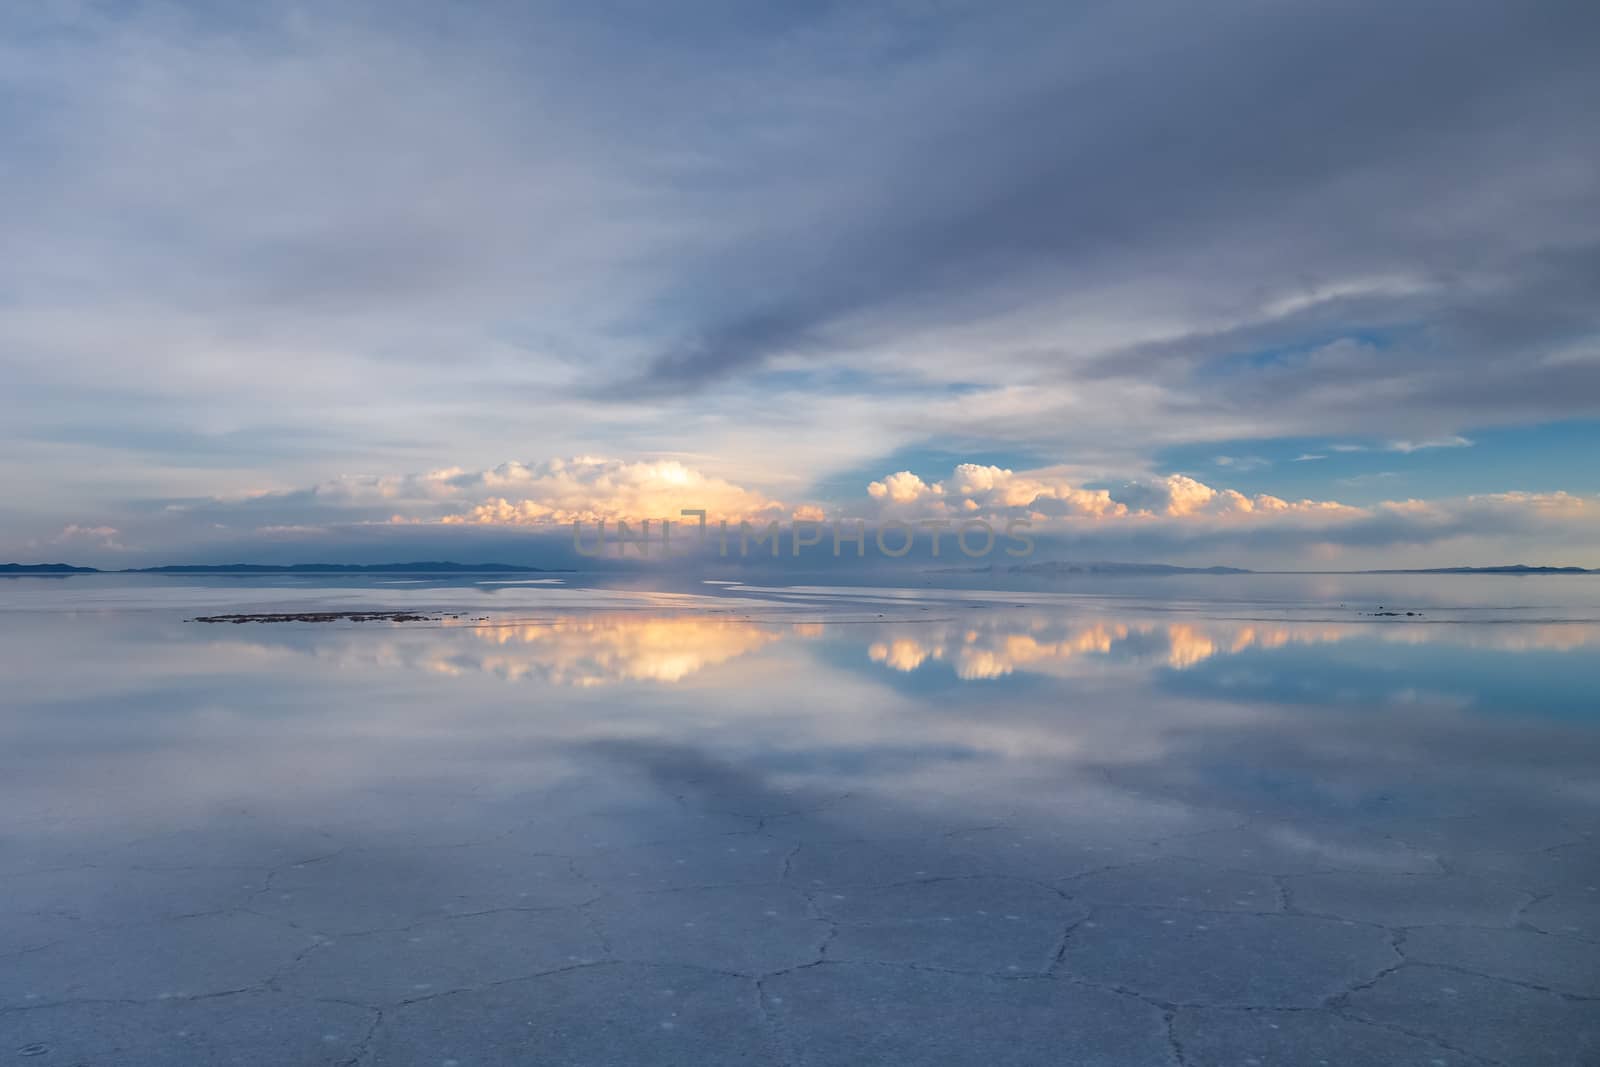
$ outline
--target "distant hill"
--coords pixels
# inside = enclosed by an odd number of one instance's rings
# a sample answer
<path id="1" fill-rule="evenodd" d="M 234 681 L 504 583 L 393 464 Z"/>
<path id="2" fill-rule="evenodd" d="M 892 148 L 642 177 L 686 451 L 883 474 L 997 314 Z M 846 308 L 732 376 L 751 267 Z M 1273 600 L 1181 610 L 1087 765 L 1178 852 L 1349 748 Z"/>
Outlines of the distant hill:
<path id="1" fill-rule="evenodd" d="M 1571 566 L 1533 566 L 1518 564 L 1513 565 L 1482 567 L 1460 567 L 1375 570 L 1360 572 L 1371 574 L 1495 574 L 1518 575 L 1561 574 L 1597 574 L 1600 570 Z"/>
<path id="2" fill-rule="evenodd" d="M 79 567 L 62 564 L 0 564 L 0 575 L 43 575 L 113 573 L 136 574 L 371 574 L 457 574 L 546 572 L 546 568 L 498 563 L 465 564 L 445 561 L 426 561 L 392 564 L 331 564 L 321 563 L 278 565 L 247 564 L 241 563 L 215 565 L 181 564 L 107 571 L 91 567 Z"/>
<path id="3" fill-rule="evenodd" d="M 1044 577 L 1063 577 L 1081 575 L 1104 575 L 1117 576 L 1199 574 L 1245 574 L 1256 573 L 1245 569 L 1217 566 L 1199 568 L 1155 563 L 1041 561 L 1008 565 L 1004 568 L 993 565 L 964 568 L 944 568 L 934 573 L 999 573 Z"/>
<path id="4" fill-rule="evenodd" d="M 185 564 L 126 569 L 118 573 L 185 574 L 336 574 L 397 573 L 420 574 L 507 573 L 542 572 L 545 568 L 497 563 L 466 564 L 444 561 L 425 561 L 393 564 L 330 564 L 322 563 L 278 565 L 244 564 L 201 565 Z"/>
<path id="5" fill-rule="evenodd" d="M 461 563 L 449 561 L 422 561 L 386 564 L 346 564 L 312 563 L 282 565 L 237 563 L 227 564 L 182 564 L 106 570 L 59 563 L 0 563 L 0 576 L 59 576 L 106 573 L 167 575 L 421 574 L 468 575 L 472 574 L 567 573 L 561 569 L 500 563 Z M 1600 569 L 1569 566 L 1506 565 L 1502 566 L 1381 569 L 1358 571 L 1282 571 L 1262 572 L 1226 566 L 1191 567 L 1159 563 L 1038 561 L 1012 564 L 938 568 L 924 572 L 935 574 L 1003 574 L 1049 578 L 1065 578 L 1075 576 L 1239 575 L 1267 573 L 1374 574 L 1406 574 L 1577 575 L 1600 574 Z"/>
<path id="6" fill-rule="evenodd" d="M 1291 574 L 1295 573 L 1396 575 L 1400 574 L 1443 575 L 1466 574 L 1522 575 L 1577 575 L 1600 574 L 1600 570 L 1573 566 L 1533 566 L 1521 564 L 1500 566 L 1382 569 L 1351 571 L 1260 571 L 1223 566 L 1193 567 L 1155 563 L 1040 561 L 1014 564 L 1008 566 L 990 565 L 936 569 L 929 573 L 952 574 L 1004 574 L 1052 578 L 1096 575 L 1105 576 L 1172 575 L 1198 574 L 1205 575 Z"/>
<path id="7" fill-rule="evenodd" d="M 74 566 L 60 563 L 40 564 L 29 564 L 8 563 L 0 565 L 0 575 L 59 575 L 79 573 L 100 573 L 96 568 Z"/>
<path id="8" fill-rule="evenodd" d="M 1154 563 L 1098 562 L 1077 563 L 1053 561 L 1038 562 L 1009 565 L 1006 573 L 1051 577 L 1085 574 L 1094 575 L 1244 574 L 1254 573 L 1246 569 L 1220 566 L 1194 567 Z"/>

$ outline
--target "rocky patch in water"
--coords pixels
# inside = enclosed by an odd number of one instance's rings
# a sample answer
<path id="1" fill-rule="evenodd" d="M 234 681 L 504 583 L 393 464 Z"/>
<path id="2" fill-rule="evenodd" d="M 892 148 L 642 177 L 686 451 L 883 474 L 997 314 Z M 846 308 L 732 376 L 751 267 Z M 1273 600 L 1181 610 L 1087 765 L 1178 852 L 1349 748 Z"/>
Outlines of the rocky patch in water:
<path id="1" fill-rule="evenodd" d="M 188 621 L 207 623 L 252 623 L 307 622 L 319 623 L 343 621 L 358 622 L 384 621 L 391 622 L 439 622 L 446 618 L 457 619 L 464 617 L 459 613 L 419 613 L 408 611 L 359 611 L 355 612 L 300 612 L 227 614 L 196 617 Z"/>

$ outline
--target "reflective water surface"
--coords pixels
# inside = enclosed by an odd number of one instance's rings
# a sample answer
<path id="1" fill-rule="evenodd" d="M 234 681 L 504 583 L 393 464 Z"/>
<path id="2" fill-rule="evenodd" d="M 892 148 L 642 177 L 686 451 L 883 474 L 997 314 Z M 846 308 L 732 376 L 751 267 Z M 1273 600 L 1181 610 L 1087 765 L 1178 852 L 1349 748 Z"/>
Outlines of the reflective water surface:
<path id="1" fill-rule="evenodd" d="M 1587 1064 L 1600 1057 L 1600 586 L 1582 578 L 1282 578 L 1003 591 L 689 585 L 655 591 L 585 588 L 573 579 L 512 583 L 16 580 L 0 584 L 0 1054 L 39 1063 L 511 1064 L 560 1063 Z M 385 606 L 461 614 L 423 623 L 198 623 L 197 613 Z"/>

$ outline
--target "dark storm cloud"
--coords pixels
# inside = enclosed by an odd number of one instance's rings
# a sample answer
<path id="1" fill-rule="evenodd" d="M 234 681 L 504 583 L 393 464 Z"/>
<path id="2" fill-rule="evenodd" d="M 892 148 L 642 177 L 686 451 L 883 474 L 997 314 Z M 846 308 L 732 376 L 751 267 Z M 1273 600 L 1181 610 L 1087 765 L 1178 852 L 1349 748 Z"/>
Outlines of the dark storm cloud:
<path id="1" fill-rule="evenodd" d="M 1425 293 L 1366 300 L 1376 320 L 1407 320 L 1445 304 L 1437 342 L 1467 361 L 1526 358 L 1562 338 L 1593 333 L 1594 196 L 1600 152 L 1584 118 L 1600 98 L 1592 57 L 1600 36 L 1600 10 L 1590 4 L 1547 2 L 1324 5 L 1122 6 L 1060 14 L 1053 26 L 1027 19 L 1028 40 L 994 31 L 989 59 L 929 88 L 916 129 L 884 125 L 873 140 L 817 146 L 859 164 L 874 185 L 821 232 L 793 234 L 763 250 L 759 290 L 707 308 L 688 339 L 653 360 L 641 384 L 654 390 L 689 389 L 854 331 L 892 336 L 897 323 L 988 315 L 1023 301 L 1133 278 L 1191 292 L 1197 304 L 1245 318 L 1239 329 L 1282 341 L 1296 326 L 1250 306 L 1259 295 L 1303 280 L 1307 288 L 1364 276 L 1412 275 Z M 1147 358 L 1123 369 L 1161 376 L 1181 367 Z M 1568 372 L 1554 371 L 1552 394 L 1572 401 Z M 1062 368 L 1077 374 L 1076 357 L 1115 358 L 1065 349 Z M 1515 277 L 1531 265 L 1537 285 Z"/>
<path id="2" fill-rule="evenodd" d="M 1283 404 L 1312 423 L 1378 428 L 1385 420 L 1402 420 L 1411 432 L 1444 432 L 1461 426 L 1542 421 L 1593 413 L 1600 395 L 1600 361 L 1594 358 L 1595 333 L 1600 327 L 1600 244 L 1589 243 L 1508 259 L 1493 284 L 1451 286 L 1394 296 L 1368 294 L 1327 299 L 1292 314 L 1227 329 L 1112 350 L 1072 368 L 1074 380 L 1170 380 L 1189 384 L 1188 402 L 1220 415 L 1244 413 Z"/>

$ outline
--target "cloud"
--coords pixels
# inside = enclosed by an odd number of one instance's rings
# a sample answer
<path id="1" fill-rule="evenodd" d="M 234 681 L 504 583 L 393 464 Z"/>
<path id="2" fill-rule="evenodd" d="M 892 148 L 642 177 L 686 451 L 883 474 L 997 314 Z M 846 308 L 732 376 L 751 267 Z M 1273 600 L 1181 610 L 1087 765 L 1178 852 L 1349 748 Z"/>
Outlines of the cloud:
<path id="1" fill-rule="evenodd" d="M 156 502 L 141 508 L 140 525 L 170 532 L 213 528 L 245 531 L 308 543 L 349 526 L 491 526 L 553 528 L 581 523 L 672 519 L 675 523 L 694 523 L 679 514 L 685 508 L 703 509 L 714 519 L 818 517 L 816 506 L 792 508 L 764 492 L 718 478 L 675 459 L 634 460 L 583 456 L 535 461 L 510 461 L 486 468 L 443 467 L 410 474 L 340 476 L 303 489 L 246 491 L 215 497 Z"/>
<path id="2" fill-rule="evenodd" d="M 1108 488 L 1086 489 L 1050 470 L 1015 472 L 993 466 L 958 465 L 948 478 L 929 483 L 907 471 L 875 483 L 882 491 L 869 490 L 869 514 L 882 519 L 981 519 L 995 524 L 1024 518 L 1044 545 L 1043 558 L 1189 560 L 1245 566 L 1305 566 L 1308 561 L 1355 552 L 1351 566 L 1437 566 L 1462 562 L 1501 563 L 1526 557 L 1541 561 L 1599 564 L 1591 549 L 1600 531 L 1600 499 L 1569 493 L 1503 492 L 1426 500 L 1399 499 L 1358 506 L 1331 499 L 1289 499 L 1265 493 L 1247 494 L 1178 474 L 1140 479 Z M 898 497 L 888 492 L 891 481 L 899 487 Z M 1427 554 L 1409 557 L 1412 548 Z"/>
<path id="3" fill-rule="evenodd" d="M 712 520 L 725 518 L 731 521 L 788 516 L 785 505 L 760 493 L 705 474 L 676 461 L 632 462 L 592 457 L 581 457 L 568 460 L 558 459 L 535 465 L 513 462 L 479 472 L 443 471 L 430 475 L 421 487 L 430 498 L 446 486 L 445 496 L 452 500 L 484 493 L 496 494 L 465 511 L 443 515 L 442 522 L 499 525 L 562 526 L 569 524 L 668 519 L 681 522 L 683 509 L 704 510 Z"/>
<path id="4" fill-rule="evenodd" d="M 1540 493 L 1536 492 L 1515 491 L 1498 493 L 1469 495 L 1466 499 L 1470 505 L 1486 507 L 1503 507 L 1525 508 L 1543 512 L 1571 515 L 1583 514 L 1593 510 L 1596 506 L 1590 499 L 1562 491 Z"/>
<path id="5" fill-rule="evenodd" d="M 1599 414 L 1600 225 L 1592 220 L 1600 151 L 1588 132 L 1595 11 L 1582 3 L 1385 5 L 1163 5 L 1159 17 L 1119 5 L 823 5 L 738 16 L 693 0 L 665 15 L 484 4 L 440 22 L 427 4 L 255 5 L 248 17 L 211 17 L 179 5 L 9 5 L 0 19 L 5 85 L 20 99 L 49 102 L 7 117 L 16 157 L 0 176 L 7 213 L 0 436 L 6 455 L 30 454 L 23 495 L 58 528 L 77 504 L 116 493 L 145 499 L 319 483 L 342 469 L 421 469 L 441 457 L 525 454 L 685 455 L 709 475 L 786 491 L 938 437 L 986 454 L 1103 455 L 1118 471 L 1143 470 L 1165 445 L 1292 436 L 1439 439 L 1465 428 Z"/>
<path id="6" fill-rule="evenodd" d="M 682 509 L 705 509 L 708 522 L 903 522 L 984 520 L 999 532 L 1015 521 L 1026 522 L 1042 559 L 1157 561 L 1296 569 L 1310 564 L 1355 567 L 1424 566 L 1518 562 L 1600 565 L 1592 550 L 1600 540 L 1600 499 L 1576 493 L 1511 491 L 1431 499 L 1394 499 L 1356 506 L 1334 499 L 1251 494 L 1177 473 L 1085 486 L 1080 473 L 1066 466 L 1016 470 L 992 464 L 961 463 L 937 480 L 901 470 L 827 498 L 781 498 L 767 489 L 719 478 L 677 459 L 574 458 L 511 462 L 483 468 L 439 467 L 411 474 L 339 477 L 299 490 L 239 492 L 220 497 L 148 502 L 116 510 L 118 519 L 76 523 L 50 537 L 87 563 L 108 550 L 117 562 L 364 562 L 427 558 L 524 562 L 553 566 L 581 564 L 572 546 L 572 523 L 609 523 L 671 520 L 679 532 L 697 524 Z M 17 542 L 15 550 L 31 556 L 45 539 Z"/>
<path id="7" fill-rule="evenodd" d="M 1389 442 L 1386 447 L 1389 451 L 1407 453 L 1428 449 L 1472 447 L 1473 441 L 1459 435 L 1450 435 L 1442 437 L 1414 441 L 1406 440 L 1398 440 Z"/>
<path id="8" fill-rule="evenodd" d="M 1600 417 L 1600 143 L 1591 134 L 1597 8 L 1574 1 L 1309 4 L 1123 5 L 838 4 L 743 10 L 692 0 L 663 11 L 470 4 L 442 22 L 429 4 L 260 5 L 220 15 L 183 4 L 18 4 L 0 10 L 0 68 L 14 108 L 0 193 L 9 256 L 0 261 L 0 457 L 8 488 L 0 524 L 24 543 L 103 510 L 128 542 L 152 535 L 148 506 L 192 507 L 188 530 L 443 520 L 494 527 L 673 505 L 665 482 L 563 485 L 561 474 L 487 476 L 504 455 L 657 457 L 692 470 L 711 505 L 744 514 L 833 511 L 810 487 L 914 464 L 907 455 L 1070 457 L 1076 470 L 1007 471 L 987 488 L 899 481 L 851 507 L 1031 512 L 1059 521 L 1260 518 L 1298 505 L 1147 478 L 1175 446 L 1217 459 L 1218 481 L 1256 461 L 1274 438 L 1341 442 L 1299 457 L 1455 447 L 1494 427 Z M 422 471 L 397 478 L 341 477 L 350 471 Z"/>
<path id="9" fill-rule="evenodd" d="M 868 497 L 885 505 L 884 514 L 915 511 L 919 514 L 969 516 L 1019 513 L 1100 517 L 1123 510 L 1105 490 L 1081 490 L 1049 470 L 1020 474 L 997 466 L 966 463 L 956 466 L 947 480 L 928 484 L 910 471 L 901 471 L 867 485 Z"/>
<path id="10" fill-rule="evenodd" d="M 1040 379 L 1120 378 L 1172 384 L 1150 392 L 1176 413 L 1200 405 L 1243 422 L 1264 395 L 1330 422 L 1379 423 L 1404 411 L 1431 421 L 1452 406 L 1429 399 L 1433 386 L 1450 383 L 1457 407 L 1505 411 L 1507 383 L 1543 404 L 1561 404 L 1553 386 L 1594 374 L 1593 365 L 1547 366 L 1542 357 L 1595 330 L 1596 315 L 1579 304 L 1577 278 L 1592 277 L 1596 228 L 1563 234 L 1564 212 L 1506 198 L 1507 189 L 1545 189 L 1570 212 L 1593 194 L 1595 152 L 1570 91 L 1595 79 L 1575 41 L 1593 31 L 1593 12 L 1554 2 L 1528 20 L 1486 3 L 1404 15 L 1376 4 L 1297 9 L 1293 18 L 1265 18 L 1248 6 L 1168 11 L 1160 31 L 1114 5 L 1065 22 L 999 19 L 961 26 L 975 53 L 1007 40 L 1009 77 L 998 78 L 951 41 L 943 59 L 963 74 L 984 70 L 982 81 L 923 83 L 913 62 L 898 83 L 922 107 L 903 138 L 880 136 L 851 156 L 877 179 L 843 202 L 838 225 L 783 233 L 786 252 L 741 299 L 718 308 L 652 362 L 645 378 L 656 389 L 696 389 L 764 367 L 822 361 L 832 353 L 907 349 L 906 334 L 936 374 L 938 337 L 971 336 L 985 322 L 985 351 Z M 1298 345 L 1344 326 L 1348 334 L 1298 355 L 1272 356 L 1243 391 L 1237 376 L 1205 375 L 1206 366 Z M 905 98 L 880 95 L 858 119 L 890 131 Z M 820 187 L 853 177 L 816 144 Z M 1352 50 L 1371 64 L 1358 90 L 1341 66 Z M 1286 62 L 1302 73 L 1291 101 L 1275 90 Z M 959 373 L 985 378 L 983 364 L 967 348 Z M 1143 132 L 1169 123 L 1189 136 L 1153 139 Z M 1402 335 L 1417 320 L 1438 325 L 1435 335 Z M 1081 108 L 1085 84 L 1106 106 Z"/>
<path id="11" fill-rule="evenodd" d="M 1243 516 L 1272 516 L 1313 515 L 1328 519 L 1357 515 L 1361 510 L 1330 500 L 1304 499 L 1292 502 L 1269 494 L 1247 495 L 1232 489 L 1218 489 L 1184 475 L 1177 474 L 1128 486 L 1122 493 L 1135 507 L 1134 515 L 1142 517 L 1155 516 L 1185 519 L 1223 518 Z"/>
<path id="12" fill-rule="evenodd" d="M 1292 502 L 1267 494 L 1247 495 L 1231 489 L 1219 489 L 1180 473 L 1128 483 L 1115 489 L 1078 487 L 1056 470 L 1018 472 L 990 465 L 960 464 L 943 480 L 930 483 L 905 470 L 868 484 L 868 496 L 880 505 L 883 515 L 980 518 L 1023 517 L 1046 524 L 1053 520 L 1142 521 L 1158 518 L 1192 520 L 1253 515 L 1267 516 L 1314 515 L 1327 519 L 1361 514 L 1360 510 L 1333 501 L 1303 500 Z"/>
<path id="13" fill-rule="evenodd" d="M 942 485 L 929 485 L 916 475 L 909 471 L 901 471 L 887 476 L 881 481 L 873 481 L 867 486 L 869 495 L 875 499 L 896 503 L 908 503 L 915 502 L 925 497 L 940 496 L 944 493 Z"/>
<path id="14" fill-rule="evenodd" d="M 478 470 L 449 467 L 411 475 L 340 478 L 299 492 L 250 494 L 231 500 L 191 501 L 172 514 L 192 523 L 209 523 L 283 536 L 314 534 L 344 523 L 559 529 L 577 523 L 661 521 L 695 525 L 682 509 L 705 509 L 708 522 L 918 519 L 1025 519 L 1043 532 L 1138 531 L 1141 536 L 1188 538 L 1208 534 L 1247 545 L 1251 531 L 1292 531 L 1298 543 L 1415 539 L 1422 541 L 1461 534 L 1473 520 L 1489 528 L 1591 521 L 1600 513 L 1591 498 L 1567 493 L 1504 492 L 1434 500 L 1405 499 L 1355 507 L 1332 499 L 1288 499 L 1265 493 L 1248 494 L 1176 473 L 1130 481 L 1111 487 L 1083 487 L 1059 467 L 1020 471 L 987 464 L 957 463 L 946 477 L 931 482 L 906 469 L 867 483 L 863 491 L 827 501 L 783 502 L 758 489 L 715 478 L 675 460 L 632 461 L 594 456 L 533 462 L 514 461 Z"/>
<path id="15" fill-rule="evenodd" d="M 76 524 L 69 524 L 50 540 L 51 544 L 73 545 L 92 544 L 104 549 L 120 550 L 126 547 L 116 540 L 120 532 L 117 528 L 107 525 L 87 526 Z"/>
<path id="16" fill-rule="evenodd" d="M 1165 490 L 1166 500 L 1163 510 L 1167 515 L 1180 516 L 1189 515 L 1201 511 L 1220 497 L 1216 490 L 1187 476 L 1173 475 L 1158 484 L 1158 490 Z"/>

